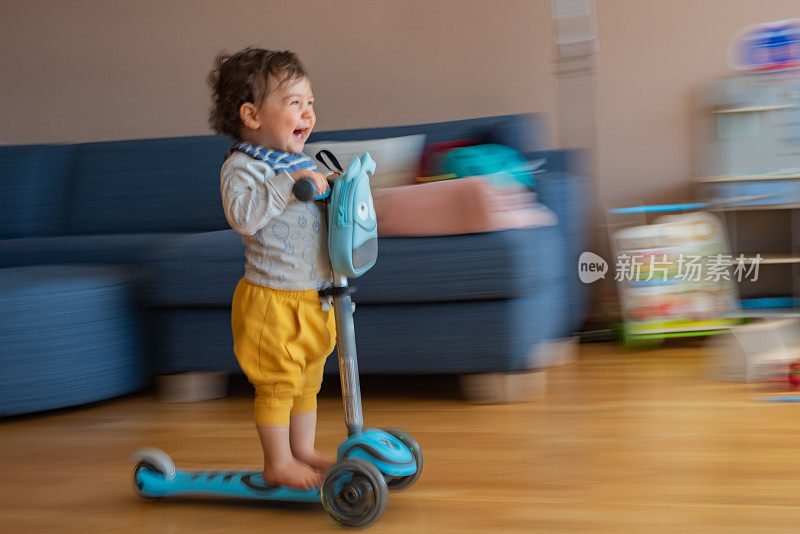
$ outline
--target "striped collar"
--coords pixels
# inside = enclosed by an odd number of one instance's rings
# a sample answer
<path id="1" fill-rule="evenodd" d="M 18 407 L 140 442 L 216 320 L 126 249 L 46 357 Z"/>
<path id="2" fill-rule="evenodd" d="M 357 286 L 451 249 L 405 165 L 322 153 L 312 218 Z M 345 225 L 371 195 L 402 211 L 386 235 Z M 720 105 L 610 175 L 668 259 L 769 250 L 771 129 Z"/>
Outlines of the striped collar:
<path id="1" fill-rule="evenodd" d="M 316 166 L 312 159 L 303 153 L 295 154 L 273 150 L 243 142 L 238 142 L 228 151 L 228 156 L 235 151 L 240 151 L 245 153 L 256 159 L 266 162 L 274 170 L 276 174 L 284 171 L 290 174 L 302 169 L 307 169 L 316 170 Z"/>

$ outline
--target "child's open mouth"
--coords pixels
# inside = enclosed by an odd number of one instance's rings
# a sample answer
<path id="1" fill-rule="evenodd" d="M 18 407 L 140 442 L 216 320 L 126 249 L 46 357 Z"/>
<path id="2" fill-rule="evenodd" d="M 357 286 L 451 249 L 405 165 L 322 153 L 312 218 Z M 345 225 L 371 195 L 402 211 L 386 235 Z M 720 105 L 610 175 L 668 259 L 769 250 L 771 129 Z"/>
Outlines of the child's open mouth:
<path id="1" fill-rule="evenodd" d="M 305 135 L 307 131 L 307 129 L 297 129 L 293 130 L 293 137 L 298 140 L 303 138 Z"/>

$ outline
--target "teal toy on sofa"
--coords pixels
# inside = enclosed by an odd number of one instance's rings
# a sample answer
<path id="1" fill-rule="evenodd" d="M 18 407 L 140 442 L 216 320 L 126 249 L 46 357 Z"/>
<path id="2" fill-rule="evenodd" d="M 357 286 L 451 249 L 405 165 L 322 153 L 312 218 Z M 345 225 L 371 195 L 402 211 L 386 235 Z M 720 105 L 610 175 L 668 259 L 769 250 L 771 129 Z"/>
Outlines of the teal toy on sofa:
<path id="1" fill-rule="evenodd" d="M 522 185 L 533 188 L 535 184 L 532 165 L 521 153 L 510 147 L 499 144 L 484 144 L 454 149 L 447 153 L 442 163 L 441 174 L 454 174 L 459 178 L 471 176 L 486 176 L 494 186 L 505 187 Z"/>

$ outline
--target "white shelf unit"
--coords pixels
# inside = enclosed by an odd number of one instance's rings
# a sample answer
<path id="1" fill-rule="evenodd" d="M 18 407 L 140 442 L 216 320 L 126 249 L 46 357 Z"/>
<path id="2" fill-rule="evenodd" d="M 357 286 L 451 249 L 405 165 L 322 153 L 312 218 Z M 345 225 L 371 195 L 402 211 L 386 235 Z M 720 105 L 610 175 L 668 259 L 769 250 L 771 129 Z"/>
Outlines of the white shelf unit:
<path id="1" fill-rule="evenodd" d="M 796 315 L 800 310 L 797 306 L 800 300 L 800 238 L 795 230 L 800 222 L 800 207 L 764 206 L 750 206 L 731 207 L 717 211 L 726 226 L 733 262 L 741 253 L 746 258 L 744 262 L 750 269 L 756 255 L 760 255 L 757 280 L 752 281 L 752 275 L 736 283 L 743 306 L 743 312 L 748 315 Z M 772 302 L 776 305 L 765 308 L 747 306 L 758 300 L 763 303 Z"/>

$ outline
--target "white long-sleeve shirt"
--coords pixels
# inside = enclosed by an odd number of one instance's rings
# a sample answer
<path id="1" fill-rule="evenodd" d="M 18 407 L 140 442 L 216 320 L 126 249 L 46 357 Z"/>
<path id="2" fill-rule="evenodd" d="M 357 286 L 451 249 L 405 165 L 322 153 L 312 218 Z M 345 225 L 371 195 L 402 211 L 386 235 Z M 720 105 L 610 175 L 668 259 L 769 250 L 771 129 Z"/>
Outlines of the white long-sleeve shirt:
<path id="1" fill-rule="evenodd" d="M 244 278 L 254 284 L 281 290 L 318 290 L 331 284 L 332 275 L 327 246 L 327 228 L 322 207 L 319 202 L 302 202 L 293 197 L 292 190 L 294 181 L 287 172 L 276 173 L 267 163 L 253 158 L 242 152 L 234 151 L 222 166 L 220 187 L 225 215 L 232 228 L 241 234 L 246 251 Z"/>

